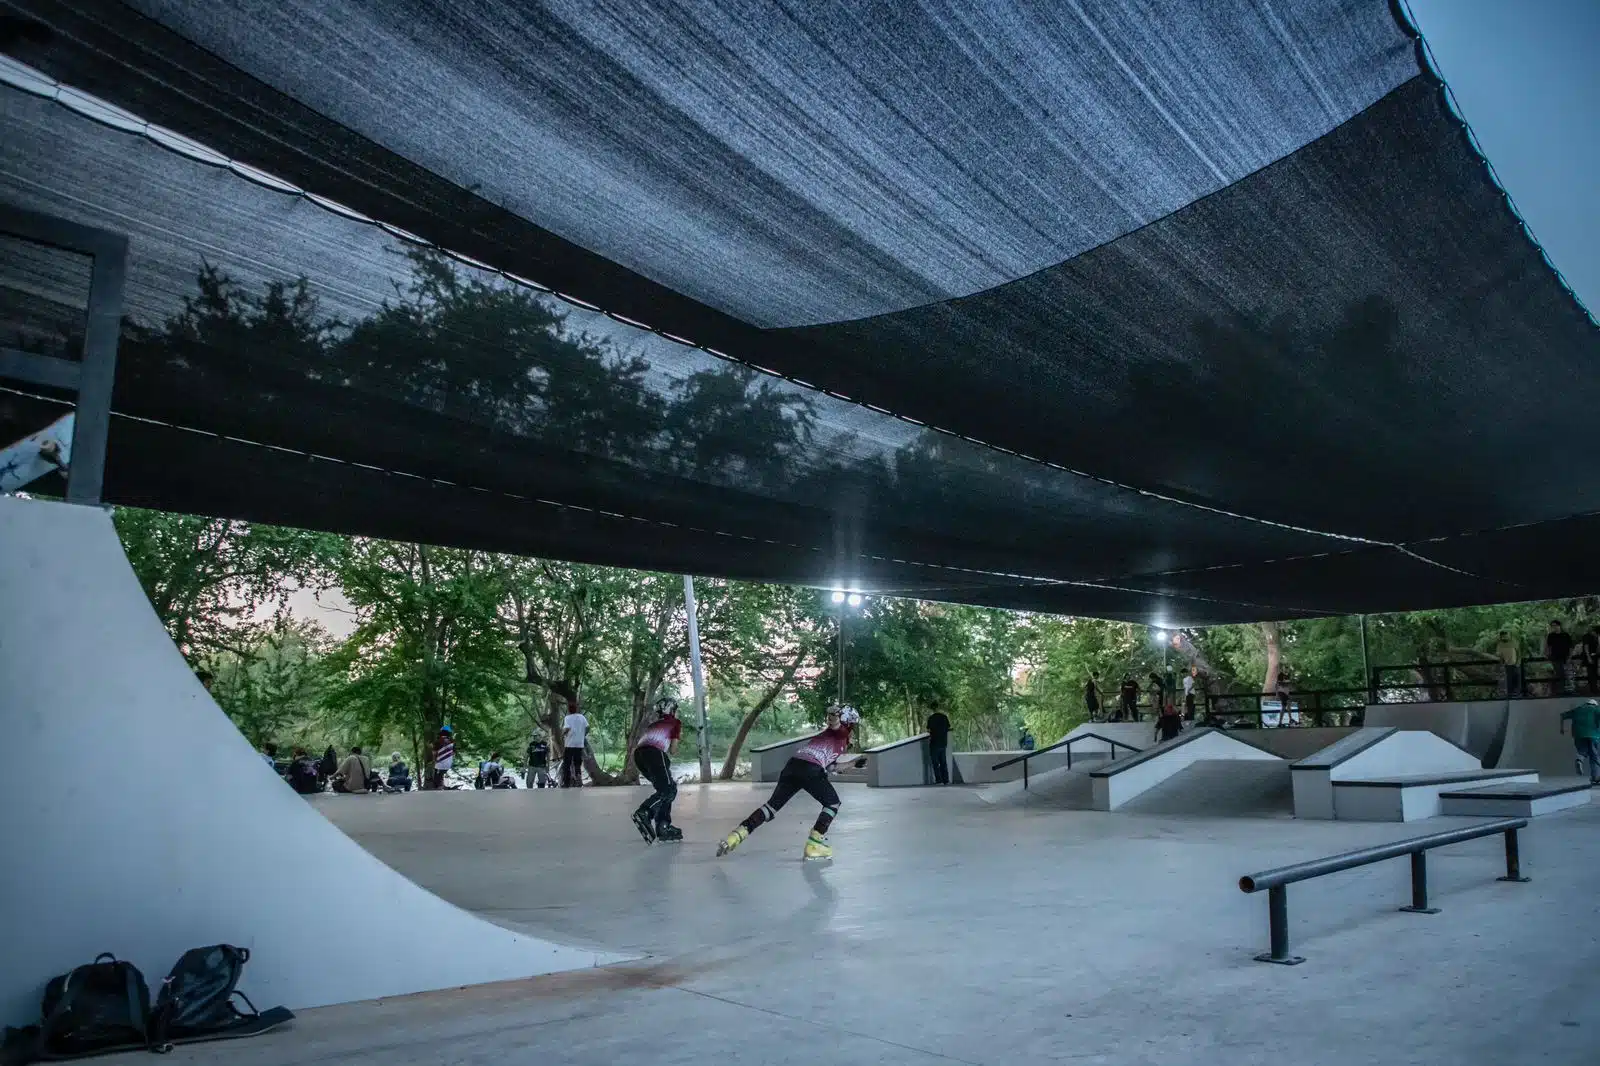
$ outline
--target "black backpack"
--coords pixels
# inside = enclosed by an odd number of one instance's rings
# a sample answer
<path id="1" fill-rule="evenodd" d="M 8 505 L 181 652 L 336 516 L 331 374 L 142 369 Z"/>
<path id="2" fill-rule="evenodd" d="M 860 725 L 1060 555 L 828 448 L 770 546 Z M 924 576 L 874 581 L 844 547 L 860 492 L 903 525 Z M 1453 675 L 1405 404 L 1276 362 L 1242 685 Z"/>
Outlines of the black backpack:
<path id="1" fill-rule="evenodd" d="M 150 1041 L 155 1045 L 237 1027 L 242 1020 L 259 1016 L 253 1005 L 237 988 L 244 965 L 249 959 L 249 950 L 223 944 L 187 950 L 161 985 L 150 1025 Z M 232 1001 L 236 995 L 250 1008 L 249 1014 L 239 1010 Z"/>
<path id="2" fill-rule="evenodd" d="M 307 756 L 295 760 L 291 763 L 287 777 L 288 782 L 295 792 L 302 794 L 312 794 L 322 791 L 317 764 Z"/>
<path id="3" fill-rule="evenodd" d="M 113 1049 L 130 1049 L 148 1046 L 149 991 L 143 976 L 135 966 L 104 953 L 91 963 L 49 980 L 42 1000 L 42 1020 L 38 1026 L 7 1030 L 4 1051 L 6 1063 L 21 1063 L 78 1057 Z"/>

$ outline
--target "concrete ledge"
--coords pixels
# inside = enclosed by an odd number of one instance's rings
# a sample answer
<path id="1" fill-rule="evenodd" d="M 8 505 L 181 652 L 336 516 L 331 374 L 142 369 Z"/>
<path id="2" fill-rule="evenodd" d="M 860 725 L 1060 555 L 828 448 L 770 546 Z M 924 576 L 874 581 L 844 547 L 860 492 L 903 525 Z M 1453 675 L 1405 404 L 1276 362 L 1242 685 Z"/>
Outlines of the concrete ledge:
<path id="1" fill-rule="evenodd" d="M 1531 771 L 1481 770 L 1453 773 L 1408 775 L 1379 779 L 1333 781 L 1335 816 L 1340 820 L 1409 822 L 1443 814 L 1440 794 L 1464 783 L 1474 781 L 1499 781 L 1534 783 L 1538 781 L 1538 774 Z"/>
<path id="2" fill-rule="evenodd" d="M 1363 728 L 1325 748 L 1292 763 L 1291 770 L 1330 770 L 1399 731 L 1397 726 Z"/>
<path id="3" fill-rule="evenodd" d="M 801 736 L 748 749 L 751 756 L 751 778 L 754 783 L 770 783 L 776 781 L 783 768 L 797 749 L 807 741 L 818 735 L 820 731 L 815 731 Z"/>
<path id="4" fill-rule="evenodd" d="M 1533 783 L 1503 782 L 1477 789 L 1444 791 L 1439 795 L 1441 812 L 1446 815 L 1536 817 L 1589 804 L 1593 797 L 1593 789 L 1586 780 L 1557 783 Z"/>
<path id="5" fill-rule="evenodd" d="M 931 766 L 928 748 L 928 734 L 924 733 L 913 737 L 868 749 L 864 752 L 869 758 L 866 770 L 866 782 L 869 787 L 879 788 L 892 787 L 912 787 L 931 784 Z"/>

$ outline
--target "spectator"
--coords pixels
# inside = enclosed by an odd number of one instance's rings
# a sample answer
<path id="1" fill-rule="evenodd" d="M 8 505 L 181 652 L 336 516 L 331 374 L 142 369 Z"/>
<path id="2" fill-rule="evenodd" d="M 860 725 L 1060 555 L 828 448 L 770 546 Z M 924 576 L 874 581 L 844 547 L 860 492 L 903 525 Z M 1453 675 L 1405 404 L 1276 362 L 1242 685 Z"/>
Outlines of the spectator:
<path id="1" fill-rule="evenodd" d="M 330 780 L 338 772 L 339 762 L 334 746 L 330 744 L 326 749 L 318 765 L 318 771 L 323 780 Z"/>
<path id="2" fill-rule="evenodd" d="M 1190 672 L 1183 677 L 1182 684 L 1184 699 L 1184 719 L 1191 722 L 1195 719 L 1196 705 L 1195 689 L 1198 676 L 1198 668 L 1192 666 Z"/>
<path id="3" fill-rule="evenodd" d="M 1179 736 L 1182 731 L 1182 722 L 1174 702 L 1168 701 L 1161 709 L 1156 722 L 1156 739 L 1160 741 L 1167 741 Z"/>
<path id="4" fill-rule="evenodd" d="M 1572 722 L 1572 734 L 1577 756 L 1575 762 L 1577 771 L 1582 775 L 1586 769 L 1591 785 L 1600 784 L 1600 769 L 1596 766 L 1600 758 L 1600 700 L 1591 698 L 1562 714 L 1561 719 Z"/>
<path id="5" fill-rule="evenodd" d="M 498 787 L 504 774 L 504 768 L 500 761 L 500 752 L 492 752 L 488 760 L 480 762 L 478 772 L 476 787 L 480 789 L 492 789 Z"/>
<path id="6" fill-rule="evenodd" d="M 307 795 L 319 793 L 323 790 L 324 775 L 320 774 L 317 761 L 312 759 L 303 747 L 295 747 L 292 752 L 286 780 L 297 794 Z"/>
<path id="7" fill-rule="evenodd" d="M 1588 625 L 1578 643 L 1579 660 L 1584 666 L 1588 690 L 1592 696 L 1600 692 L 1600 635 L 1596 634 L 1594 626 Z"/>
<path id="8" fill-rule="evenodd" d="M 336 793 L 353 794 L 366 794 L 368 790 L 368 778 L 371 772 L 371 765 L 364 755 L 360 746 L 354 746 L 333 777 L 333 789 Z"/>
<path id="9" fill-rule="evenodd" d="M 1126 675 L 1119 689 L 1120 703 L 1119 711 L 1114 720 L 1121 721 L 1125 720 L 1134 721 L 1140 721 L 1140 716 L 1137 707 L 1137 703 L 1140 693 L 1138 684 L 1130 675 Z"/>
<path id="10" fill-rule="evenodd" d="M 1088 721 L 1098 721 L 1102 705 L 1102 699 L 1099 687 L 1097 672 L 1093 672 L 1085 687 L 1084 697 Z"/>
<path id="11" fill-rule="evenodd" d="M 277 749 L 275 744 L 269 742 L 263 745 L 260 753 L 268 765 L 277 773 Z"/>
<path id="12" fill-rule="evenodd" d="M 1166 697 L 1164 679 L 1158 674 L 1152 671 L 1148 676 L 1150 685 L 1149 692 L 1153 717 L 1159 717 L 1163 712 L 1167 702 Z"/>
<path id="13" fill-rule="evenodd" d="M 554 782 L 550 778 L 548 773 L 549 753 L 549 745 L 542 733 L 535 733 L 528 745 L 526 753 L 527 779 L 527 787 L 540 788 L 553 786 Z"/>
<path id="14" fill-rule="evenodd" d="M 928 716 L 926 728 L 929 735 L 929 755 L 932 763 L 934 784 L 949 785 L 948 754 L 948 740 L 950 729 L 950 721 L 942 710 L 936 709 Z"/>
<path id="15" fill-rule="evenodd" d="M 411 790 L 412 782 L 409 770 L 402 758 L 400 751 L 392 753 L 387 775 L 386 785 L 390 790 L 403 792 Z"/>
<path id="16" fill-rule="evenodd" d="M 212 690 L 214 681 L 214 675 L 208 670 L 202 667 L 195 670 L 195 676 L 209 694 Z"/>
<path id="17" fill-rule="evenodd" d="M 430 759 L 432 766 L 429 787 L 436 790 L 445 789 L 446 774 L 453 766 L 455 750 L 452 727 L 445 725 L 441 729 L 433 744 Z"/>
<path id="18" fill-rule="evenodd" d="M 1020 735 L 1019 744 L 1020 748 L 1025 751 L 1034 751 L 1036 744 L 1035 739 L 1028 727 L 1024 724 Z"/>
<path id="19" fill-rule="evenodd" d="M 563 721 L 563 739 L 564 745 L 561 774 L 562 787 L 581 787 L 583 782 L 584 760 L 589 722 L 580 711 L 576 691 L 569 689 L 565 694 L 568 712 Z"/>
<path id="20" fill-rule="evenodd" d="M 1551 620 L 1545 640 L 1545 654 L 1551 665 L 1552 675 L 1548 694 L 1552 696 L 1563 695 L 1569 691 L 1568 682 L 1568 664 L 1573 646 L 1572 637 L 1564 631 L 1562 624 L 1559 620 Z"/>
<path id="21" fill-rule="evenodd" d="M 1494 652 L 1495 656 L 1502 664 L 1505 682 L 1505 695 L 1509 698 L 1521 697 L 1522 693 L 1522 682 L 1520 666 L 1520 650 L 1517 643 L 1511 637 L 1508 630 L 1503 629 L 1499 631 Z"/>

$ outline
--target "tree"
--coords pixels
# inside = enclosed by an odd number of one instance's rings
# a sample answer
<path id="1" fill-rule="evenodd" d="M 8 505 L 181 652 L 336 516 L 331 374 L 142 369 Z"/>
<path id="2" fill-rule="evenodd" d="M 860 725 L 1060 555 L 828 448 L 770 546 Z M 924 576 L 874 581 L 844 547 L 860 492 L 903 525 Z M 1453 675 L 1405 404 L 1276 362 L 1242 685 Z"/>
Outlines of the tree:
<path id="1" fill-rule="evenodd" d="M 317 746 L 325 676 L 322 659 L 331 644 L 325 631 L 314 623 L 287 618 L 279 620 L 255 645 L 240 652 L 224 651 L 210 660 L 214 676 L 212 696 L 248 740 L 257 748 L 270 742 L 294 742 L 310 747 Z"/>
<path id="2" fill-rule="evenodd" d="M 296 529 L 132 508 L 118 508 L 113 519 L 130 562 L 155 611 L 182 652 L 193 664 L 224 650 L 243 655 L 262 638 L 263 612 L 282 611 L 289 595 L 300 586 L 320 587 L 328 577 L 324 561 L 337 548 L 341 538 Z"/>

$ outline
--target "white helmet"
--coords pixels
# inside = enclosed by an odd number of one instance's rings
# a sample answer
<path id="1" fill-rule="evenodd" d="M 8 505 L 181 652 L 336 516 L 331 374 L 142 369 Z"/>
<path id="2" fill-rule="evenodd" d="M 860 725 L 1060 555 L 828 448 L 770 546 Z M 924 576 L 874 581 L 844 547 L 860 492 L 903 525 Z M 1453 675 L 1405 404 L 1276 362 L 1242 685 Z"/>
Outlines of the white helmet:
<path id="1" fill-rule="evenodd" d="M 657 699 L 653 706 L 659 717 L 677 717 L 679 706 L 677 701 L 673 697 L 664 696 Z"/>
<path id="2" fill-rule="evenodd" d="M 847 724 L 854 724 L 859 722 L 861 717 L 859 711 L 852 706 L 847 706 L 837 709 L 842 723 Z"/>

